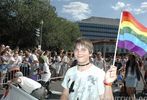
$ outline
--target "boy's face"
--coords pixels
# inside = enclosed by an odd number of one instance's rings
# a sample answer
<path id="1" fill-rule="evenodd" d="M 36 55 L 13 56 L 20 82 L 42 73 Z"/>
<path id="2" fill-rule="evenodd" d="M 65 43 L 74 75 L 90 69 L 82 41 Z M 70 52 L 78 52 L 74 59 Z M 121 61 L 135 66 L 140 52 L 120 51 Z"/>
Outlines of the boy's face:
<path id="1" fill-rule="evenodd" d="M 77 59 L 79 65 L 80 64 L 84 64 L 89 62 L 89 57 L 93 54 L 90 54 L 88 48 L 87 49 L 84 45 L 78 44 L 77 44 L 74 51 L 75 58 Z"/>

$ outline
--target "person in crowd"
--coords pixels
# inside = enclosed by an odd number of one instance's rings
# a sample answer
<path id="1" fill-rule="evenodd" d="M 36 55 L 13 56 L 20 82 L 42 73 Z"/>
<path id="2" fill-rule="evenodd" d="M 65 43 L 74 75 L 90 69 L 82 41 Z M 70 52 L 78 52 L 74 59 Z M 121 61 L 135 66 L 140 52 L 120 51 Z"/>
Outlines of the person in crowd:
<path id="1" fill-rule="evenodd" d="M 95 51 L 90 58 L 90 60 L 93 64 L 94 62 L 94 65 L 98 65 L 96 63 L 97 59 L 97 55 Z"/>
<path id="2" fill-rule="evenodd" d="M 53 60 L 51 51 L 48 51 L 48 57 L 47 55 L 48 59 L 49 66 L 50 66 L 54 63 L 52 62 Z"/>
<path id="3" fill-rule="evenodd" d="M 116 68 L 115 66 L 111 66 L 111 68 L 107 71 L 106 75 L 105 72 L 103 70 L 97 67 L 93 64 L 90 61 L 90 57 L 92 56 L 93 50 L 93 46 L 92 42 L 88 40 L 83 38 L 79 38 L 75 43 L 75 45 L 74 54 L 77 61 L 77 65 L 73 67 L 68 69 L 63 80 L 62 85 L 64 89 L 61 96 L 60 100 L 114 100 L 111 87 L 112 83 L 116 78 Z"/>
<path id="4" fill-rule="evenodd" d="M 115 67 L 116 65 L 118 72 L 120 70 L 122 66 L 121 59 L 122 58 L 118 57 L 117 58 L 115 62 Z"/>
<path id="5" fill-rule="evenodd" d="M 50 94 L 49 87 L 49 82 L 51 77 L 51 73 L 49 67 L 48 56 L 47 58 L 48 54 L 48 51 L 44 51 L 46 52 L 42 52 L 39 58 L 40 66 L 39 74 L 41 75 L 41 82 L 40 82 L 47 90 L 47 94 Z"/>
<path id="6" fill-rule="evenodd" d="M 66 72 L 69 67 L 69 64 L 70 60 L 68 56 L 68 52 L 64 51 L 63 53 L 62 64 L 63 76 L 64 76 Z"/>
<path id="7" fill-rule="evenodd" d="M 46 50 L 45 52 L 44 50 L 43 58 L 45 63 L 49 66 L 50 64 L 49 58 L 48 57 L 50 53 L 50 51 Z"/>
<path id="8" fill-rule="evenodd" d="M 129 54 L 128 57 L 128 61 L 126 63 L 126 67 L 125 71 L 126 69 L 125 78 L 125 82 L 127 93 L 131 98 L 131 100 L 136 100 L 135 94 L 136 90 L 135 87 L 136 89 L 137 83 L 139 80 L 140 82 L 140 78 L 139 65 L 137 59 L 137 57 L 133 54 Z"/>
<path id="9" fill-rule="evenodd" d="M 14 51 L 14 53 L 13 57 L 15 61 L 14 61 L 13 65 L 16 66 L 20 66 L 22 64 L 22 60 L 19 54 L 19 51 Z"/>
<path id="10" fill-rule="evenodd" d="M 2 44 L 0 46 L 0 53 L 5 50 L 5 46 L 6 45 Z"/>
<path id="11" fill-rule="evenodd" d="M 115 65 L 117 68 L 117 77 L 118 75 L 117 79 L 114 83 L 119 87 L 121 79 L 122 79 L 121 76 L 121 71 L 122 65 L 120 56 L 117 56 L 115 63 Z"/>
<path id="12" fill-rule="evenodd" d="M 145 72 L 144 77 L 145 82 L 147 83 L 147 58 L 145 58 L 143 66 L 145 67 L 143 67 Z"/>
<path id="13" fill-rule="evenodd" d="M 104 71 L 108 70 L 106 68 L 106 61 L 105 61 L 103 57 L 102 59 L 102 53 L 101 52 L 97 52 L 96 55 L 96 56 L 94 60 L 94 65 L 95 65 L 99 68 L 104 70 Z"/>
<path id="14" fill-rule="evenodd" d="M 3 50 L 0 54 L 0 84 L 2 84 L 4 80 L 9 67 L 11 64 L 10 59 L 13 63 L 12 59 L 12 55 L 7 49 L 3 49 Z"/>
<path id="15" fill-rule="evenodd" d="M 25 50 L 23 55 L 22 58 L 22 63 L 20 67 L 20 69 L 22 72 L 24 76 L 30 77 L 30 67 L 31 65 L 29 61 L 30 54 L 28 50 Z"/>
<path id="16" fill-rule="evenodd" d="M 11 53 L 7 50 L 6 49 L 2 51 L 0 55 L 0 64 L 9 64 L 10 63 Z"/>
<path id="17" fill-rule="evenodd" d="M 23 76 L 22 72 L 16 72 L 15 74 L 15 78 L 13 78 L 10 82 L 9 80 L 8 84 L 13 84 L 18 85 L 19 88 L 31 95 L 40 100 L 42 100 L 44 97 L 46 92 L 44 87 L 38 82 L 31 79 L 27 77 Z"/>
<path id="18" fill-rule="evenodd" d="M 55 76 L 61 76 L 58 74 L 62 73 L 59 71 L 61 71 L 61 67 L 62 63 L 61 64 L 62 60 L 62 57 L 61 59 L 62 53 L 58 51 L 59 52 L 54 52 L 53 62 L 52 67 L 53 69 L 54 67 L 54 69 L 51 70 L 54 70 L 55 69 L 56 73 L 55 72 Z"/>
<path id="19" fill-rule="evenodd" d="M 73 67 L 77 65 L 77 60 L 75 58 L 73 53 L 72 52 L 72 57 L 70 67 Z"/>
<path id="20" fill-rule="evenodd" d="M 29 57 L 30 69 L 31 67 L 30 74 L 32 78 L 35 74 L 36 76 L 37 70 L 39 67 L 39 61 L 37 56 L 38 54 L 37 53 L 37 49 L 33 49 L 35 50 L 32 50 L 32 54 L 31 52 Z"/>

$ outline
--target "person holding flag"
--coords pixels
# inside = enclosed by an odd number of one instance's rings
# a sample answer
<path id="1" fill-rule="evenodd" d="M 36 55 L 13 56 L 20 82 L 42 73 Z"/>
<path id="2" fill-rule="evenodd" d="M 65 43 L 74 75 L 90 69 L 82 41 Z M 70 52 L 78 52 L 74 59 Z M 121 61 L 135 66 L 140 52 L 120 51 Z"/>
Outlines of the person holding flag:
<path id="1" fill-rule="evenodd" d="M 112 88 L 111 86 L 113 82 L 116 78 L 116 72 L 117 68 L 115 66 L 111 66 L 111 67 L 106 73 L 101 69 L 97 67 L 92 63 L 90 61 L 90 57 L 92 56 L 93 50 L 93 45 L 91 41 L 83 38 L 79 38 L 75 43 L 75 45 L 74 54 L 77 61 L 77 65 L 69 69 L 68 70 L 65 75 L 62 85 L 64 89 L 61 96 L 60 100 L 114 100 L 112 92 Z"/>

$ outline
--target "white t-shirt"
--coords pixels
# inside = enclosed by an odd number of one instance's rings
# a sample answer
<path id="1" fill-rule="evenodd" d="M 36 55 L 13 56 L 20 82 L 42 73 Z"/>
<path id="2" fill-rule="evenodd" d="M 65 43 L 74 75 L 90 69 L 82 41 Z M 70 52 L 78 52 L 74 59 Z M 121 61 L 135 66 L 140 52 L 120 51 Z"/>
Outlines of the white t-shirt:
<path id="1" fill-rule="evenodd" d="M 30 94 L 31 92 L 32 94 L 32 91 L 36 89 L 41 87 L 41 84 L 29 78 L 22 76 L 24 77 L 19 77 L 20 80 L 21 78 L 21 83 L 19 84 L 23 90 Z"/>
<path id="2" fill-rule="evenodd" d="M 34 54 L 33 53 L 30 57 L 31 61 L 31 68 L 36 68 L 37 67 L 38 68 L 39 67 L 39 63 L 37 62 L 39 62 L 37 56 Z M 33 62 L 37 61 L 36 62 L 36 63 Z"/>
<path id="3" fill-rule="evenodd" d="M 32 61 L 38 61 L 38 59 L 36 55 L 34 54 L 33 53 L 30 57 Z"/>
<path id="4" fill-rule="evenodd" d="M 44 63 L 43 66 L 43 72 L 47 72 L 42 74 L 41 73 L 41 77 L 42 81 L 46 82 L 49 81 L 50 77 L 51 77 L 51 73 L 49 69 L 49 67 L 47 63 Z"/>
<path id="5" fill-rule="evenodd" d="M 62 60 L 62 62 L 69 63 L 70 61 L 70 59 L 65 55 Z"/>
<path id="6" fill-rule="evenodd" d="M 67 72 L 62 83 L 62 85 L 65 89 L 69 89 L 69 100 L 99 100 L 99 95 L 105 94 L 104 93 L 104 82 L 103 84 L 105 73 L 102 69 L 98 68 L 94 65 L 93 64 L 90 68 L 85 71 L 80 72 L 80 71 L 77 70 L 77 66 L 70 68 Z"/>

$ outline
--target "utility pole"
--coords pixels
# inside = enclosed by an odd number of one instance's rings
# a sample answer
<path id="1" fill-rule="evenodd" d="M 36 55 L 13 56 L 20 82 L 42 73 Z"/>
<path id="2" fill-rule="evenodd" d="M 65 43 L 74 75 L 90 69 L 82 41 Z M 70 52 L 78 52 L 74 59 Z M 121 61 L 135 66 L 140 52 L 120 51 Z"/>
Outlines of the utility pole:
<path id="1" fill-rule="evenodd" d="M 42 33 L 43 25 L 44 23 L 42 19 L 40 23 L 41 24 L 40 29 L 40 40 L 38 48 L 41 49 L 42 41 Z"/>

